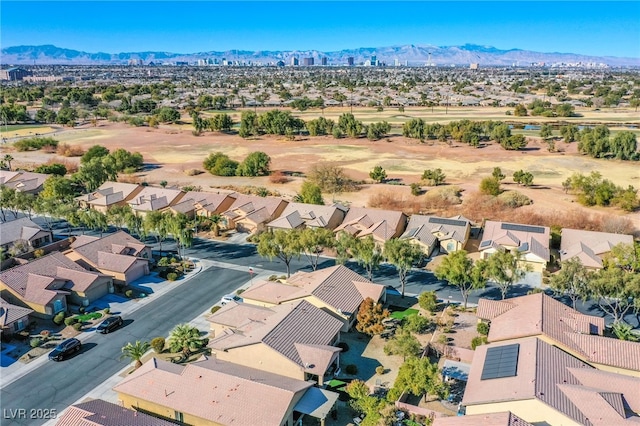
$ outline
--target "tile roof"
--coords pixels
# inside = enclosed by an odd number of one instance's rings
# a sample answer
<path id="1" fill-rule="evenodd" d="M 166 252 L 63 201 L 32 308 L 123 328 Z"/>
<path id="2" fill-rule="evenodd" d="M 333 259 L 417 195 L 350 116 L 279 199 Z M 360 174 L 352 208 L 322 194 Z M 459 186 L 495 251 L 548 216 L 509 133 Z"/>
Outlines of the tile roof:
<path id="1" fill-rule="evenodd" d="M 638 424 L 639 417 L 629 417 L 622 408 L 626 404 L 634 411 L 638 411 L 640 404 L 639 394 L 640 378 L 632 377 L 598 370 L 556 347 L 534 337 L 526 338 L 480 346 L 476 350 L 463 400 L 463 406 L 536 399 L 562 413 L 580 424 L 591 426 L 603 426 L 633 424 Z M 516 376 L 482 380 L 481 375 L 487 351 L 491 348 L 509 345 L 519 343 L 519 351 Z"/>
<path id="2" fill-rule="evenodd" d="M 234 202 L 225 213 L 236 210 L 240 210 L 245 215 L 264 207 L 269 216 L 273 215 L 280 206 L 284 203 L 289 203 L 281 198 L 273 197 L 263 197 L 241 194 L 237 194 L 236 200 Z"/>
<path id="3" fill-rule="evenodd" d="M 525 225 L 493 221 L 486 221 L 482 241 L 479 246 L 485 250 L 491 247 L 495 248 L 495 244 L 509 248 L 517 249 L 524 254 L 531 253 L 545 261 L 549 261 L 550 257 L 549 247 L 550 243 L 550 228 L 548 227 Z"/>
<path id="4" fill-rule="evenodd" d="M 232 331 L 226 330 L 224 334 L 211 340 L 208 346 L 215 350 L 226 350 L 254 344 L 263 343 L 300 366 L 302 368 L 306 367 L 296 344 L 329 346 L 342 327 L 343 322 L 306 301 L 302 300 L 294 303 L 285 304 L 271 307 L 275 314 L 265 317 L 263 326 L 249 329 L 241 329 Z M 309 353 L 307 348 L 304 353 Z"/>
<path id="5" fill-rule="evenodd" d="M 225 209 L 229 207 L 237 197 L 237 193 L 214 193 L 195 191 L 188 191 L 183 198 L 187 199 L 188 198 L 193 199 L 197 208 L 201 208 L 219 213 L 222 213 L 219 209 L 223 208 Z"/>
<path id="6" fill-rule="evenodd" d="M 5 299 L 0 298 L 0 327 L 5 327 L 10 324 L 17 320 L 26 316 L 34 311 L 31 309 L 22 307 L 11 304 L 4 300 Z"/>
<path id="7" fill-rule="evenodd" d="M 76 197 L 76 200 L 86 202 L 92 205 L 104 206 L 107 207 L 122 201 L 127 201 L 137 192 L 143 188 L 141 185 L 109 181 L 107 181 L 94 191 L 94 192 Z"/>
<path id="8" fill-rule="evenodd" d="M 444 235 L 439 239 L 443 240 L 451 238 L 461 243 L 465 243 L 465 237 L 471 225 L 469 220 L 459 216 L 455 216 L 451 218 L 444 218 L 436 216 L 412 215 L 407 226 L 407 231 L 403 234 L 401 238 L 413 238 L 422 242 L 426 245 L 431 246 L 436 238 L 434 233 L 441 233 Z"/>
<path id="9" fill-rule="evenodd" d="M 132 199 L 128 203 L 133 210 L 146 211 L 156 211 L 175 204 L 183 198 L 185 192 L 175 189 L 151 187 L 146 187 Z"/>
<path id="10" fill-rule="evenodd" d="M 40 233 L 40 237 L 52 234 L 48 231 L 46 231 L 27 217 L 25 217 L 6 222 L 0 223 L 0 246 L 10 244 L 16 241 L 21 240 L 31 241 L 34 238 Z"/>
<path id="11" fill-rule="evenodd" d="M 54 252 L 50 254 L 34 260 L 28 263 L 11 268 L 0 273 L 0 281 L 9 287 L 26 301 L 31 301 L 36 303 L 45 304 L 62 290 L 85 288 L 104 275 L 88 271 L 69 259 L 60 252 Z"/>
<path id="12" fill-rule="evenodd" d="M 453 417 L 437 417 L 434 419 L 433 426 L 534 426 L 530 423 L 525 421 L 511 412 L 500 412 L 498 413 L 491 413 L 472 415 Z"/>
<path id="13" fill-rule="evenodd" d="M 247 303 L 237 303 L 233 301 L 229 302 L 216 312 L 207 317 L 208 321 L 213 323 L 222 325 L 244 332 L 249 332 L 265 325 L 268 318 L 277 313 L 272 309 Z"/>
<path id="14" fill-rule="evenodd" d="M 331 223 L 333 218 L 344 218 L 344 210 L 335 205 L 329 206 L 293 202 L 288 204 L 278 219 L 276 219 L 268 224 L 267 226 L 274 228 L 293 229 L 298 227 L 303 224 L 307 227 L 327 227 L 328 224 Z"/>
<path id="15" fill-rule="evenodd" d="M 270 303 L 279 304 L 302 298 L 308 295 L 308 293 L 304 289 L 274 281 L 261 281 L 254 284 L 242 293 L 243 299 L 247 299 Z"/>
<path id="16" fill-rule="evenodd" d="M 577 352 L 587 361 L 631 370 L 640 371 L 640 343 L 629 342 L 602 336 L 605 324 L 603 318 L 583 314 L 571 308 L 543 293 L 539 293 L 498 301 L 479 299 L 477 311 L 478 319 L 492 320 L 488 340 L 493 342 L 543 334 Z"/>
<path id="17" fill-rule="evenodd" d="M 610 251 L 612 247 L 620 243 L 627 244 L 633 244 L 633 236 L 630 235 L 578 230 L 575 229 L 563 228 L 560 251 L 561 262 L 576 257 L 581 261 L 584 266 L 595 268 L 602 268 L 602 256 Z"/>
<path id="18" fill-rule="evenodd" d="M 65 411 L 56 423 L 56 426 L 175 426 L 175 423 L 156 418 L 144 413 L 125 408 L 119 405 L 99 399 L 92 400 L 72 405 Z"/>
<path id="19" fill-rule="evenodd" d="M 223 425 L 280 425 L 291 408 L 313 384 L 263 371 L 205 357 L 203 360 L 175 368 L 173 364 L 153 358 L 114 387 L 115 391 L 157 404 L 164 407 Z"/>
<path id="20" fill-rule="evenodd" d="M 72 245 L 72 250 L 98 269 L 117 272 L 125 272 L 134 264 L 144 250 L 146 245 L 124 231 L 119 231 L 112 234 L 99 238 L 88 239 L 79 237 Z"/>
<path id="21" fill-rule="evenodd" d="M 51 175 L 31 172 L 21 171 L 12 172 L 8 171 L 0 171 L 0 184 L 20 192 L 35 192 L 40 189 L 44 183 Z"/>
<path id="22" fill-rule="evenodd" d="M 342 231 L 348 232 L 356 236 L 373 234 L 384 240 L 399 236 L 404 230 L 406 222 L 406 215 L 399 211 L 384 210 L 352 207 L 347 213 L 342 224 L 335 228 L 335 232 Z"/>

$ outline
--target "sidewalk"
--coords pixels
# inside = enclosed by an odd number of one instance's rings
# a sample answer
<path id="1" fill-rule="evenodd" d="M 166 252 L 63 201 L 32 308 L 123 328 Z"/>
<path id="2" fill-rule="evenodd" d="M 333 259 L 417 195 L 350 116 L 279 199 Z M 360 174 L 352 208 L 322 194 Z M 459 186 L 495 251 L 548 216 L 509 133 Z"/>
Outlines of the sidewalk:
<path id="1" fill-rule="evenodd" d="M 145 298 L 133 300 L 116 295 L 110 294 L 102 298 L 90 305 L 102 309 L 109 307 L 111 313 L 125 316 L 150 303 L 156 298 L 181 285 L 188 281 L 200 272 L 212 266 L 205 260 L 196 259 L 192 258 L 196 267 L 180 280 L 171 282 L 169 281 L 157 281 L 155 276 L 150 275 L 139 279 L 130 285 L 138 288 L 142 285 L 149 284 L 151 280 L 155 281 L 153 284 L 153 292 L 149 294 Z M 5 387 L 49 361 L 46 354 L 41 356 L 29 363 L 25 364 L 17 360 L 7 367 L 1 367 L 0 372 L 1 384 L 0 389 Z M 75 337 L 82 342 L 93 335 L 92 331 L 84 331 Z"/>

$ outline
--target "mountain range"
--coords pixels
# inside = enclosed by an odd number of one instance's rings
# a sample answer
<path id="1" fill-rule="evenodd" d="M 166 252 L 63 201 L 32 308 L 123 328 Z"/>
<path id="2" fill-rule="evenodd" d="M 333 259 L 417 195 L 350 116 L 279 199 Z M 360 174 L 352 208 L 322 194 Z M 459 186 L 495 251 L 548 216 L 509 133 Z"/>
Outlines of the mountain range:
<path id="1" fill-rule="evenodd" d="M 348 49 L 330 52 L 324 52 L 313 50 L 275 51 L 248 51 L 244 50 L 214 51 L 191 53 L 180 53 L 149 51 L 144 52 L 92 53 L 62 48 L 51 45 L 27 46 L 27 45 L 2 48 L 0 58 L 0 65 L 42 65 L 49 64 L 72 65 L 110 65 L 125 64 L 132 60 L 141 60 L 145 63 L 188 62 L 192 63 L 202 59 L 227 60 L 265 64 L 280 61 L 289 64 L 291 57 L 298 57 L 302 65 L 302 58 L 314 58 L 315 64 L 319 64 L 321 58 L 326 57 L 329 65 L 346 65 L 348 57 L 353 57 L 356 64 L 371 60 L 374 55 L 379 62 L 393 65 L 396 59 L 403 65 L 406 61 L 410 65 L 423 65 L 430 63 L 437 65 L 467 65 L 471 63 L 477 63 L 481 65 L 528 65 L 532 63 L 602 63 L 612 66 L 640 66 L 640 58 L 626 58 L 606 56 L 593 56 L 569 53 L 546 53 L 517 49 L 501 50 L 491 46 L 467 44 L 460 46 L 409 45 Z"/>

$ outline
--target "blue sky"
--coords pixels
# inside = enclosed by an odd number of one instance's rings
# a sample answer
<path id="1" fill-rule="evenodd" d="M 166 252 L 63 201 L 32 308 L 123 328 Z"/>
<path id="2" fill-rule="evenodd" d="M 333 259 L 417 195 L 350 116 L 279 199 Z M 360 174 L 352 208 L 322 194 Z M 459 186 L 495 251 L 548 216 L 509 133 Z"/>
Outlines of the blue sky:
<path id="1" fill-rule="evenodd" d="M 640 1 L 605 2 L 587 1 L 532 1 L 450 1 L 446 2 L 428 1 L 391 2 L 381 1 L 258 1 L 213 2 L 209 1 L 180 2 L 176 1 L 16 1 L 1 0 L 1 46 L 52 44 L 61 47 L 92 52 L 163 51 L 185 53 L 238 49 L 251 50 L 315 50 L 329 51 L 361 47 L 376 47 L 406 44 L 448 46 L 468 43 L 493 46 L 502 49 L 517 48 L 545 52 L 566 52 L 596 55 L 640 57 Z"/>

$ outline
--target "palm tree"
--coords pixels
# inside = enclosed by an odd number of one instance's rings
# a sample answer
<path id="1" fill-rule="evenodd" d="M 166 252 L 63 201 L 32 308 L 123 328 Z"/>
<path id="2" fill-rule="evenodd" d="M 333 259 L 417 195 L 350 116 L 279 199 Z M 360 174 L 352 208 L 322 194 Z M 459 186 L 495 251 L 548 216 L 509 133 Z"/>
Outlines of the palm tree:
<path id="1" fill-rule="evenodd" d="M 11 171 L 12 170 L 11 163 L 14 159 L 10 154 L 6 154 L 3 159 L 3 160 L 8 166 L 9 171 Z"/>
<path id="2" fill-rule="evenodd" d="M 121 359 L 128 358 L 135 362 L 135 369 L 139 368 L 142 364 L 141 359 L 146 352 L 151 348 L 150 343 L 145 341 L 137 341 L 134 343 L 128 342 L 121 350 L 122 352 Z"/>
<path id="3" fill-rule="evenodd" d="M 219 236 L 219 232 L 220 224 L 222 221 L 222 216 L 218 214 L 213 214 L 209 219 L 211 222 L 215 238 Z"/>
<path id="4" fill-rule="evenodd" d="M 186 357 L 193 351 L 197 350 L 205 345 L 205 341 L 200 336 L 200 331 L 195 327 L 188 324 L 178 324 L 171 332 L 168 341 L 171 352 L 174 353 L 182 351 L 183 355 Z"/>

